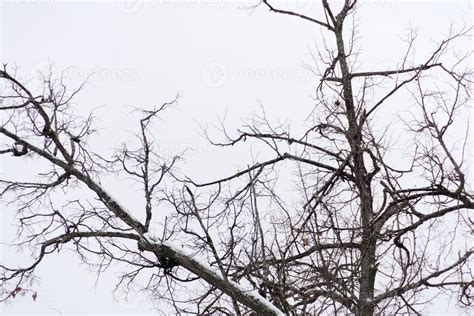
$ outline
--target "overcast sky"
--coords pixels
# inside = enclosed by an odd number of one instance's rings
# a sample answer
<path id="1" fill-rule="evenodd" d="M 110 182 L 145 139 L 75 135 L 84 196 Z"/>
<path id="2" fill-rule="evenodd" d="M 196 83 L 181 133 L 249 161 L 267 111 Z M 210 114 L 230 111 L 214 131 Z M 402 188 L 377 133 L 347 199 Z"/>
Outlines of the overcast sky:
<path id="1" fill-rule="evenodd" d="M 252 2 L 229 2 L 222 0 L 207 0 L 100 2 L 60 2 L 52 0 L 8 0 L 1 3 L 1 61 L 18 68 L 19 77 L 29 78 L 46 69 L 52 63 L 57 71 L 63 71 L 71 86 L 77 85 L 90 74 L 89 83 L 76 100 L 84 113 L 95 109 L 101 131 L 97 143 L 107 148 L 117 147 L 137 125 L 129 119 L 130 105 L 149 107 L 171 100 L 180 93 L 179 106 L 165 114 L 157 129 L 163 151 L 170 154 L 190 148 L 183 171 L 196 178 L 205 180 L 224 175 L 238 165 L 249 161 L 250 152 L 239 153 L 234 149 L 225 152 L 208 146 L 201 136 L 201 127 L 217 122 L 217 118 L 226 115 L 230 127 L 238 127 L 242 118 L 248 117 L 262 105 L 273 119 L 294 122 L 294 130 L 298 131 L 314 104 L 312 98 L 318 80 L 307 70 L 312 64 L 311 52 L 320 44 L 325 31 L 310 23 L 294 18 L 273 14 L 263 7 L 250 9 Z M 361 48 L 360 69 L 377 70 L 384 66 L 395 66 L 402 56 L 402 38 L 410 25 L 418 28 L 420 37 L 417 53 L 423 58 L 433 46 L 433 42 L 445 35 L 451 22 L 470 25 L 472 8 L 468 1 L 420 2 L 387 0 L 362 2 L 357 15 L 359 44 Z M 39 269 L 38 301 L 34 302 L 28 297 L 21 297 L 0 308 L 6 315 L 18 313 L 70 314 L 81 313 L 95 314 L 108 313 L 153 313 L 153 304 L 143 296 L 131 297 L 129 302 L 114 300 L 111 293 L 115 279 L 114 271 L 104 274 L 96 285 L 94 276 L 71 255 L 50 257 Z M 293 9 L 309 15 L 320 16 L 319 6 L 300 0 L 275 2 L 283 7 Z M 9 217 L 2 209 L 1 216 L 2 241 L 10 241 L 15 230 L 7 224 Z M 429 315 L 456 315 L 455 309 L 444 301 L 436 304 Z M 1 173 L 25 172 L 22 165 L 8 166 L 1 164 Z M 125 197 L 127 188 L 116 185 L 112 190 Z M 3 247 L 2 261 L 13 254 Z M 133 210 L 134 200 L 121 201 Z"/>

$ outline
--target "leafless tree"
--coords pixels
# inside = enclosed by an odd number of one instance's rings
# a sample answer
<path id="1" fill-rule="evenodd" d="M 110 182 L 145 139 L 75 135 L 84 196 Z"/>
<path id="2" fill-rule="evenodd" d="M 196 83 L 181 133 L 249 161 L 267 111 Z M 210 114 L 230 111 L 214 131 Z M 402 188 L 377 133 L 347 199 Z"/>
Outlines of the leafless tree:
<path id="1" fill-rule="evenodd" d="M 416 37 L 414 29 L 408 36 L 406 53 L 393 69 L 356 71 L 355 27 L 351 22 L 356 6 L 355 0 L 332 5 L 322 0 L 320 18 L 278 9 L 266 0 L 254 9 L 268 8 L 272 12 L 304 20 L 321 28 L 328 34 L 326 45 L 314 54 L 319 84 L 316 90 L 316 104 L 307 130 L 300 136 L 291 135 L 287 126 L 273 126 L 264 111 L 237 132 L 221 129 L 224 139 L 209 138 L 213 145 L 225 147 L 247 142 L 263 144 L 270 159 L 255 163 L 224 178 L 204 183 L 182 176 L 176 167 L 181 157 L 161 157 L 151 130 L 153 120 L 176 100 L 151 110 L 139 110 L 142 116 L 138 124 L 138 146 L 125 146 L 108 159 L 88 146 L 93 132 L 92 117 L 81 118 L 76 115 L 71 100 L 79 90 L 68 92 L 61 80 L 43 77 L 43 93 L 35 94 L 4 67 L 0 74 L 5 87 L 1 97 L 3 147 L 1 153 L 16 159 L 36 159 L 39 171 L 29 180 L 2 179 L 2 200 L 15 207 L 19 226 L 18 247 L 31 247 L 32 262 L 19 269 L 0 264 L 1 295 L 3 300 L 11 298 L 24 289 L 45 257 L 65 247 L 73 250 L 87 263 L 102 271 L 116 261 L 128 268 L 119 281 L 118 287 L 128 288 L 145 274 L 145 288 L 159 299 L 168 301 L 178 313 L 193 314 L 257 315 L 392 314 L 420 314 L 424 306 L 438 294 L 457 295 L 460 305 L 471 306 L 473 297 L 472 246 L 473 222 L 468 213 L 474 208 L 474 195 L 470 186 L 465 156 L 468 134 L 460 141 L 452 136 L 469 104 L 472 73 L 465 65 L 470 53 L 447 58 L 456 41 L 469 35 L 470 28 L 454 29 L 435 46 L 431 54 L 420 60 L 412 60 Z M 144 211 L 127 211 L 101 184 L 100 178 L 112 173 L 126 174 L 143 186 Z M 409 93 L 405 103 L 413 105 L 401 118 L 404 125 L 380 123 L 385 111 L 401 107 L 391 100 L 403 91 Z M 168 216 L 153 229 L 154 210 L 158 207 L 168 208 Z M 394 135 L 403 141 L 403 151 L 393 146 Z M 80 198 L 68 199 L 70 193 L 82 192 Z M 179 189 L 168 189 L 168 181 Z"/>

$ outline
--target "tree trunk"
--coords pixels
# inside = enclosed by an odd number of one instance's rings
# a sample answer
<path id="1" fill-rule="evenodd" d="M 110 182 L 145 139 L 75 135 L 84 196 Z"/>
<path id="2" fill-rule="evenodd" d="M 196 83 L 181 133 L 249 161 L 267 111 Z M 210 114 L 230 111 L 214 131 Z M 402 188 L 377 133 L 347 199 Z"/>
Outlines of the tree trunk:
<path id="1" fill-rule="evenodd" d="M 348 66 L 345 52 L 342 27 L 343 21 L 340 14 L 335 32 L 343 89 L 343 94 L 348 124 L 347 138 L 350 145 L 355 176 L 355 182 L 358 189 L 360 204 L 360 213 L 363 230 L 362 236 L 360 260 L 361 260 L 359 287 L 359 300 L 357 310 L 357 315 L 364 316 L 370 316 L 374 314 L 374 304 L 373 306 L 375 277 L 377 268 L 375 259 L 376 249 L 376 239 L 374 235 L 371 223 L 373 217 L 372 200 L 373 200 L 369 176 L 365 167 L 363 156 L 362 141 L 362 126 L 365 122 L 363 120 L 358 124 L 352 89 L 351 76 Z"/>

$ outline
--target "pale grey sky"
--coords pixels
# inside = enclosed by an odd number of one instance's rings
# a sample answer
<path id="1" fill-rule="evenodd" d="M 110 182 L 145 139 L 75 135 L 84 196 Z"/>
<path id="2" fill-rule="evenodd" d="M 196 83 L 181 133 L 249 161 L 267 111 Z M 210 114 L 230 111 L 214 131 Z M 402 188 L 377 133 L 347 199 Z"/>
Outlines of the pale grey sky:
<path id="1" fill-rule="evenodd" d="M 209 147 L 200 135 L 200 125 L 216 123 L 216 118 L 226 115 L 231 127 L 239 127 L 242 118 L 250 116 L 262 103 L 272 118 L 294 122 L 296 132 L 313 107 L 312 95 L 317 84 L 316 78 L 304 67 L 312 64 L 310 52 L 320 43 L 324 30 L 300 19 L 273 14 L 263 7 L 248 9 L 252 2 L 229 2 L 221 0 L 139 1 L 114 2 L 62 2 L 51 0 L 8 0 L 1 3 L 1 61 L 17 67 L 20 75 L 27 78 L 54 63 L 55 70 L 63 70 L 72 87 L 92 73 L 87 86 L 76 100 L 85 113 L 95 107 L 101 132 L 96 144 L 111 148 L 119 145 L 136 125 L 128 115 L 128 105 L 151 106 L 172 100 L 178 92 L 182 97 L 177 108 L 166 113 L 157 130 L 165 153 L 174 153 L 191 147 L 182 171 L 194 177 L 205 180 L 226 174 L 235 166 L 249 161 L 250 153 L 233 148 L 225 151 Z M 357 15 L 359 28 L 360 69 L 372 70 L 387 66 L 395 66 L 402 56 L 403 48 L 401 39 L 410 25 L 419 28 L 419 42 L 417 50 L 421 60 L 433 47 L 433 41 L 445 35 L 451 22 L 472 24 L 472 7 L 468 1 L 370 1 L 362 2 Z M 104 274 L 96 285 L 94 276 L 70 253 L 51 257 L 39 269 L 38 301 L 34 302 L 28 297 L 21 297 L 0 307 L 5 315 L 20 313 L 71 315 L 81 313 L 95 314 L 108 313 L 153 313 L 153 303 L 139 293 L 129 301 L 114 301 L 111 292 L 116 281 L 113 270 Z M 310 15 L 319 15 L 318 6 L 300 0 L 275 2 Z M 14 229 L 7 224 L 10 216 L 2 209 L 1 218 L 2 241 L 9 241 L 14 235 Z M 430 311 L 430 315 L 455 315 L 456 311 L 443 301 Z M 2 174 L 25 171 L 23 165 L 7 166 L 0 164 Z M 117 195 L 125 196 L 128 188 L 117 183 L 113 188 Z M 3 247 L 2 259 L 11 259 L 14 254 Z M 135 201 L 131 198 L 122 202 L 132 209 Z"/>

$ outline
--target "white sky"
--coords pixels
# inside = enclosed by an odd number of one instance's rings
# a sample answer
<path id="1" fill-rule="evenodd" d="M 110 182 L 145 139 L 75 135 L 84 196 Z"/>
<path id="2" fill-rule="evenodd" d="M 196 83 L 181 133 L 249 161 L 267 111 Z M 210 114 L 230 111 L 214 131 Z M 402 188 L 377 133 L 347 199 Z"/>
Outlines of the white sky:
<path id="1" fill-rule="evenodd" d="M 249 2 L 229 2 L 222 0 L 207 0 L 100 2 L 59 2 L 52 0 L 10 0 L 1 3 L 1 61 L 17 67 L 20 75 L 27 78 L 54 62 L 56 70 L 65 70 L 72 87 L 93 72 L 90 82 L 76 101 L 87 112 L 95 107 L 101 132 L 96 144 L 110 148 L 118 146 L 137 125 L 129 120 L 127 105 L 152 106 L 171 100 L 179 92 L 182 97 L 177 108 L 166 113 L 157 130 L 165 153 L 175 153 L 189 147 L 194 150 L 188 154 L 183 171 L 197 179 L 208 180 L 233 170 L 236 165 L 249 162 L 249 152 L 232 148 L 226 151 L 209 147 L 200 135 L 200 125 L 216 123 L 216 118 L 226 114 L 231 127 L 238 127 L 242 119 L 258 109 L 261 101 L 271 118 L 293 122 L 295 132 L 313 107 L 312 95 L 318 81 L 303 66 L 311 63 L 311 51 L 317 46 L 324 31 L 315 25 L 295 18 L 273 14 L 263 7 L 249 11 Z M 421 59 L 433 46 L 432 40 L 441 39 L 451 22 L 472 24 L 472 5 L 467 1 L 417 2 L 387 0 L 363 2 L 358 14 L 361 54 L 360 69 L 373 70 L 386 66 L 395 66 L 402 56 L 402 37 L 410 24 L 419 28 L 420 37 L 418 51 Z M 38 270 L 41 283 L 38 287 L 38 301 L 33 303 L 29 297 L 20 297 L 10 304 L 0 306 L 5 315 L 20 313 L 70 314 L 79 313 L 97 314 L 104 313 L 153 313 L 153 304 L 140 295 L 128 302 L 114 300 L 110 292 L 116 279 L 113 272 L 104 274 L 96 286 L 94 276 L 72 256 L 64 257 L 57 255 L 48 259 Z M 283 7 L 297 9 L 306 14 L 319 16 L 319 6 L 301 0 L 276 2 Z M 1 210 L 2 241 L 11 240 L 15 233 L 7 220 L 6 210 Z M 429 315 L 456 315 L 455 310 L 444 302 L 435 304 Z M 129 194 L 127 187 L 115 185 L 116 196 Z M 133 210 L 134 199 L 120 201 Z M 21 165 L 8 166 L 8 170 L 25 170 Z M 1 163 L 1 172 L 7 174 L 7 166 Z"/>

